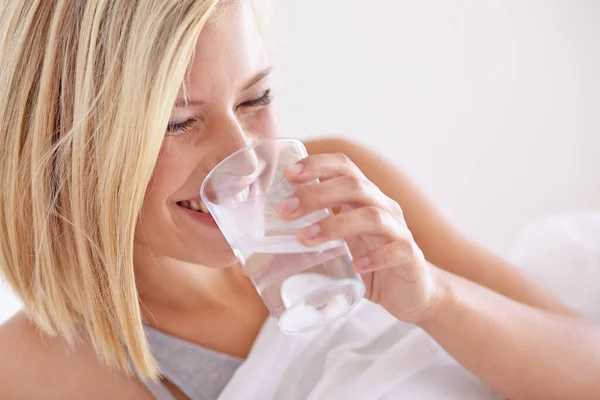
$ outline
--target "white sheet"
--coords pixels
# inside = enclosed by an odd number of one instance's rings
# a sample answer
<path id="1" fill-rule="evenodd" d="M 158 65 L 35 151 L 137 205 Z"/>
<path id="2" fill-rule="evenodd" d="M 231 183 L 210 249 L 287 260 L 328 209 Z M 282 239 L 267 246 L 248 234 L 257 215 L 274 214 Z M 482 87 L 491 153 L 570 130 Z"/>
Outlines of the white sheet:
<path id="1" fill-rule="evenodd" d="M 538 282 L 553 291 L 571 307 L 594 320 L 600 323 L 600 210 L 582 210 L 549 217 L 533 222 L 524 227 L 515 240 L 510 256 L 511 261 L 520 267 Z"/>
<path id="2" fill-rule="evenodd" d="M 271 319 L 265 324 L 247 360 L 236 373 L 221 395 L 220 400 L 254 399 L 267 400 L 334 400 L 338 399 L 351 400 L 455 399 L 465 400 L 500 399 L 498 395 L 455 362 L 430 338 L 418 328 L 398 321 L 380 307 L 364 300 L 347 316 L 333 324 L 313 333 L 294 336 L 285 335 L 280 332 L 275 321 Z"/>
<path id="3" fill-rule="evenodd" d="M 282 335 L 272 319 L 266 323 L 247 361 L 238 371 L 219 400 L 255 399 L 268 400 L 284 399 L 293 400 L 342 399 L 346 400 L 461 399 L 497 399 L 501 398 L 453 360 L 421 330 L 397 321 L 378 306 L 365 301 L 346 318 L 316 333 L 296 337 Z M 600 210 L 574 212 L 535 221 L 526 226 L 517 238 L 510 258 L 539 282 L 554 291 L 570 305 L 586 315 L 600 321 Z"/>

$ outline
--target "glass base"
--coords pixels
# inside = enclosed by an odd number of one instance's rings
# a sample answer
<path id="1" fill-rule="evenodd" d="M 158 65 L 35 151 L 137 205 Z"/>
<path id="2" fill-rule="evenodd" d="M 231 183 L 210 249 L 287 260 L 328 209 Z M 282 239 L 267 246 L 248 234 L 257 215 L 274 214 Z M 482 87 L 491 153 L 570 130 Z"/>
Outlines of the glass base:
<path id="1" fill-rule="evenodd" d="M 364 284 L 358 279 L 343 279 L 339 280 L 332 280 L 328 285 L 313 292 L 307 296 L 295 302 L 280 316 L 278 323 L 281 330 L 286 333 L 292 334 L 308 332 L 320 328 L 329 323 L 341 317 L 349 311 L 363 298 L 365 291 Z"/>

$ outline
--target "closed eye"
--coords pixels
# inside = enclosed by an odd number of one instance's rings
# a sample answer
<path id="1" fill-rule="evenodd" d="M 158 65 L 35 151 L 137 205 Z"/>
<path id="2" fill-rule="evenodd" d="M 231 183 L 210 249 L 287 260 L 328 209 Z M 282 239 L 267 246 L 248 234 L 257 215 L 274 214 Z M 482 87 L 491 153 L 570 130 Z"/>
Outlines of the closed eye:
<path id="1" fill-rule="evenodd" d="M 244 102 L 239 105 L 242 107 L 259 107 L 266 106 L 272 103 L 273 98 L 270 89 L 268 89 L 258 98 Z"/>
<path id="2" fill-rule="evenodd" d="M 176 136 L 184 133 L 188 131 L 193 125 L 197 120 L 196 118 L 191 118 L 185 121 L 176 123 L 174 122 L 169 122 L 167 128 L 167 134 L 170 136 Z"/>

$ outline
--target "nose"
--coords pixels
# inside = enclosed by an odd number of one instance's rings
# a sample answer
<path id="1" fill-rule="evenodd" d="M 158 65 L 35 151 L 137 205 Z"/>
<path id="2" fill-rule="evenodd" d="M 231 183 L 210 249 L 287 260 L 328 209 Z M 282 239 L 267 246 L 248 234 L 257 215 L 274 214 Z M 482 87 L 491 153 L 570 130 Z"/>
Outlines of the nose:
<path id="1" fill-rule="evenodd" d="M 262 160 L 254 147 L 249 147 L 255 142 L 254 136 L 248 134 L 236 123 L 229 123 L 225 129 L 225 123 L 219 126 L 221 130 L 214 135 L 211 149 L 207 149 L 209 154 L 209 160 L 205 167 L 212 173 L 205 179 L 203 198 L 214 204 L 228 203 L 239 200 L 243 197 L 249 195 L 259 178 L 264 167 L 264 160 Z"/>
<path id="2" fill-rule="evenodd" d="M 257 169 L 258 163 L 258 159 L 254 150 L 249 150 L 240 152 L 239 150 L 251 145 L 254 141 L 251 135 L 244 131 L 236 120 L 230 120 L 225 123 L 220 124 L 220 129 L 214 137 L 213 149 L 210 149 L 210 155 L 207 161 L 207 166 L 208 170 L 212 170 L 223 160 L 231 156 L 231 162 L 228 162 L 227 169 L 232 169 L 230 172 L 237 176 L 251 175 Z"/>

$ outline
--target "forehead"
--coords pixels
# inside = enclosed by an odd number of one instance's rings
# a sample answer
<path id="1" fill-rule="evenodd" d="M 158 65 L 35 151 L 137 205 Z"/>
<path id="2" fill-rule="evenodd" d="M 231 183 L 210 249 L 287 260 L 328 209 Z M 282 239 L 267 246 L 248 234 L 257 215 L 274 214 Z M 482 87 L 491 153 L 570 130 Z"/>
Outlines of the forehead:
<path id="1" fill-rule="evenodd" d="M 256 21 L 254 11 L 247 1 L 224 2 L 217 10 L 215 14 L 202 30 L 195 49 L 194 57 L 186 78 L 186 88 L 189 96 L 192 92 L 203 97 L 213 95 L 215 91 L 223 92 L 226 88 L 233 90 L 241 87 L 257 72 L 265 68 L 268 64 L 268 59 L 264 43 L 259 31 Z"/>

